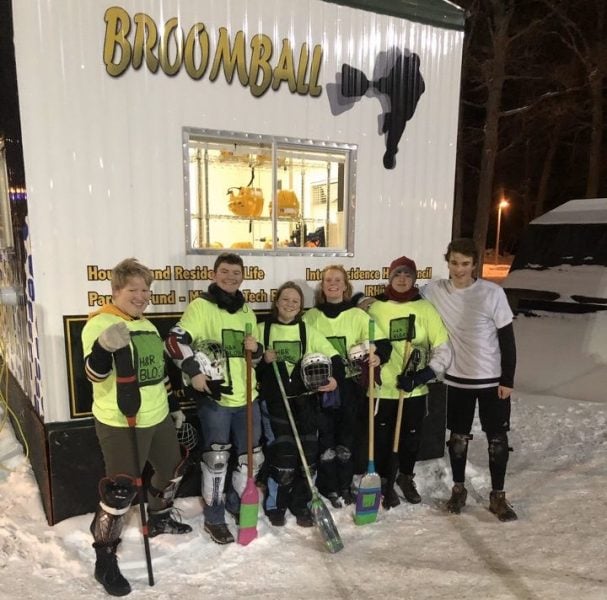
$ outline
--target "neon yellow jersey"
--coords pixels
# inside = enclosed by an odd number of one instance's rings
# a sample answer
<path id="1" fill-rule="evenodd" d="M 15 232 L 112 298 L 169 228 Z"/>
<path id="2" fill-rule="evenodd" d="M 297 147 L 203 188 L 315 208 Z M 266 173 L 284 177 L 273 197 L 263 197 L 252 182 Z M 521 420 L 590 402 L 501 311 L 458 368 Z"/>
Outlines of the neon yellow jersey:
<path id="1" fill-rule="evenodd" d="M 348 351 L 353 345 L 369 340 L 369 324 L 370 318 L 368 314 L 360 308 L 353 307 L 343 311 L 338 315 L 333 318 L 329 318 L 320 310 L 316 308 L 312 308 L 305 313 L 303 317 L 304 322 L 308 323 L 323 333 L 326 338 L 330 341 L 342 358 L 348 358 Z"/>
<path id="2" fill-rule="evenodd" d="M 426 354 L 434 348 L 448 342 L 448 334 L 439 314 L 429 301 L 423 300 L 404 302 L 389 301 L 374 301 L 369 308 L 369 314 L 378 324 L 382 331 L 386 334 L 392 345 L 392 353 L 389 361 L 382 366 L 381 371 L 382 385 L 377 389 L 376 396 L 382 398 L 395 399 L 399 398 L 399 391 L 396 387 L 396 376 L 402 372 L 404 367 L 405 341 L 408 330 L 409 315 L 415 314 L 415 335 L 410 346 L 426 349 Z M 411 397 L 423 395 L 428 393 L 428 388 L 425 384 L 415 388 L 411 393 L 405 393 L 405 397 Z"/>
<path id="3" fill-rule="evenodd" d="M 232 390 L 228 393 L 222 393 L 219 404 L 226 407 L 238 407 L 246 405 L 246 363 L 244 349 L 244 341 L 247 323 L 251 325 L 251 331 L 254 336 L 257 328 L 256 317 L 252 309 L 245 303 L 241 309 L 234 313 L 230 313 L 204 298 L 195 298 L 186 308 L 178 324 L 182 328 L 189 333 L 192 338 L 192 347 L 194 351 L 202 341 L 216 341 L 222 344 L 228 358 L 227 363 L 225 386 Z M 252 373 L 252 390 L 256 388 L 255 372 L 253 368 Z"/>
<path id="4" fill-rule="evenodd" d="M 121 321 L 125 322 L 131 334 L 130 347 L 141 395 L 141 406 L 137 414 L 136 426 L 144 428 L 156 425 L 163 421 L 169 412 L 166 388 L 164 383 L 165 373 L 163 343 L 155 326 L 146 318 L 127 320 L 116 314 L 100 312 L 88 320 L 82 332 L 83 353 L 85 358 L 90 354 L 94 343 L 102 332 L 110 326 Z M 117 401 L 116 374 L 114 368 L 104 381 L 93 384 L 93 401 L 92 412 L 96 419 L 107 425 L 117 427 L 129 427 L 125 416 L 120 412 Z"/>

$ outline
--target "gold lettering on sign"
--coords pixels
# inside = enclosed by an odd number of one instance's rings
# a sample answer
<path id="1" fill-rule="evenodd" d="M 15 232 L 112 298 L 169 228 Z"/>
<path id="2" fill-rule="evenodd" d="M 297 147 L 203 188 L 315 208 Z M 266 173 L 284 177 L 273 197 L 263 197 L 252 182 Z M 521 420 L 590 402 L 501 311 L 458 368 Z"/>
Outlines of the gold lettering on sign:
<path id="1" fill-rule="evenodd" d="M 196 81 L 202 79 L 210 63 L 209 81 L 214 82 L 222 72 L 227 82 L 231 84 L 236 72 L 241 85 L 249 88 L 252 95 L 258 97 L 264 94 L 268 89 L 279 90 L 283 82 L 288 86 L 290 92 L 315 97 L 322 95 L 322 87 L 319 82 L 323 51 L 321 45 L 314 45 L 311 50 L 307 43 L 302 43 L 297 50 L 288 37 L 282 40 L 279 54 L 276 59 L 272 38 L 259 32 L 250 38 L 250 53 L 247 52 L 247 39 L 242 29 L 231 35 L 226 27 L 219 27 L 215 48 L 211 48 L 211 39 L 204 23 L 198 22 L 192 25 L 185 35 L 177 17 L 171 17 L 160 28 L 147 13 L 136 13 L 132 19 L 124 8 L 115 6 L 107 9 L 104 16 L 106 26 L 103 49 L 103 59 L 107 73 L 112 77 L 119 77 L 131 66 L 136 70 L 144 66 L 154 74 L 160 69 L 166 76 L 175 76 L 184 64 L 188 76 Z"/>

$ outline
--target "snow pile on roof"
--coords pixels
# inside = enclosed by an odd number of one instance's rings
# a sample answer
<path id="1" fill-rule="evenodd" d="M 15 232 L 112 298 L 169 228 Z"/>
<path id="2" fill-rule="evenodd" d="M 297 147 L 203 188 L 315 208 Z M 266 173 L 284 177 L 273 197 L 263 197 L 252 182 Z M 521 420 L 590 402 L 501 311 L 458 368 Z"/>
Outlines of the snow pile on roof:
<path id="1" fill-rule="evenodd" d="M 579 199 L 571 200 L 563 204 L 533 220 L 530 224 L 535 225 L 574 224 L 590 224 L 607 223 L 607 198 L 595 198 L 593 199 Z"/>

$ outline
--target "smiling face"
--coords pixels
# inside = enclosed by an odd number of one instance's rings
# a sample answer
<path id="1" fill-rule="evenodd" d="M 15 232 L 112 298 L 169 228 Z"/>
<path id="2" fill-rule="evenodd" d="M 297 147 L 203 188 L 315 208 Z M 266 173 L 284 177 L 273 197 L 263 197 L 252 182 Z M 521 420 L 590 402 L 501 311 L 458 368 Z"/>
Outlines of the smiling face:
<path id="1" fill-rule="evenodd" d="M 276 305 L 278 316 L 278 320 L 283 323 L 291 323 L 297 316 L 301 309 L 301 300 L 299 292 L 292 288 L 285 288 L 280 294 L 276 301 Z"/>
<path id="2" fill-rule="evenodd" d="M 404 293 L 409 291 L 413 287 L 415 280 L 411 272 L 405 269 L 398 269 L 395 275 L 391 278 L 390 283 L 392 289 L 399 293 Z"/>
<path id="3" fill-rule="evenodd" d="M 450 252 L 448 260 L 448 268 L 451 281 L 456 288 L 465 288 L 471 285 L 474 281 L 474 273 L 476 266 L 473 257 L 462 254 L 458 252 Z"/>
<path id="4" fill-rule="evenodd" d="M 238 290 L 243 280 L 243 268 L 238 264 L 232 264 L 225 262 L 219 264 L 214 272 L 214 281 L 225 293 L 233 294 Z"/>
<path id="5" fill-rule="evenodd" d="M 347 287 L 343 273 L 337 269 L 329 269 L 324 274 L 322 282 L 322 291 L 324 294 L 327 302 L 332 303 L 338 303 L 343 301 Z"/>
<path id="6" fill-rule="evenodd" d="M 113 304 L 123 312 L 134 318 L 140 318 L 150 303 L 151 293 L 150 287 L 142 277 L 138 276 L 128 277 L 124 287 L 113 290 Z"/>

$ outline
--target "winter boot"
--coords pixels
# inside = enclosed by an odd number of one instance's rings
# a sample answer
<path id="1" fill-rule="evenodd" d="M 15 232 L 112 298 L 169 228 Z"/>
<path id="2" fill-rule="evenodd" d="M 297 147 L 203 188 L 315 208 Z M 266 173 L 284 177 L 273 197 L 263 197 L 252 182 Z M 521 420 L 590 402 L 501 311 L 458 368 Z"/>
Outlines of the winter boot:
<path id="1" fill-rule="evenodd" d="M 284 526 L 286 521 L 285 516 L 285 511 L 278 509 L 271 509 L 266 511 L 266 515 L 273 526 L 280 527 Z"/>
<path id="2" fill-rule="evenodd" d="M 504 491 L 491 491 L 490 496 L 490 503 L 489 510 L 497 516 L 500 521 L 505 522 L 517 520 L 517 515 L 507 500 Z"/>
<path id="3" fill-rule="evenodd" d="M 331 504 L 333 508 L 342 508 L 343 506 L 342 502 L 341 502 L 337 493 L 336 492 L 332 492 L 327 495 L 327 497 Z"/>
<path id="4" fill-rule="evenodd" d="M 234 537 L 225 523 L 213 524 L 205 522 L 204 525 L 204 529 L 210 536 L 213 541 L 219 544 L 226 544 L 234 542 Z"/>
<path id="5" fill-rule="evenodd" d="M 394 507 L 400 505 L 400 501 L 396 492 L 393 485 L 389 484 L 386 479 L 382 479 L 381 490 L 382 488 L 382 505 L 385 510 L 389 510 Z"/>
<path id="6" fill-rule="evenodd" d="M 296 516 L 296 522 L 298 526 L 307 528 L 314 526 L 314 521 L 310 510 L 306 508 L 306 509 Z"/>
<path id="7" fill-rule="evenodd" d="M 116 549 L 121 540 L 119 539 L 110 544 L 96 543 L 93 544 L 96 554 L 96 559 L 94 575 L 96 580 L 101 584 L 109 595 L 116 596 L 125 596 L 131 592 L 131 588 L 129 583 L 122 575 L 119 569 L 116 554 Z"/>
<path id="8" fill-rule="evenodd" d="M 348 487 L 341 490 L 341 494 L 340 494 L 343 500 L 345 505 L 350 505 L 356 502 L 356 497 L 352 491 L 351 488 Z"/>
<path id="9" fill-rule="evenodd" d="M 448 512 L 455 514 L 460 514 L 461 510 L 465 505 L 467 497 L 467 491 L 463 483 L 456 483 L 452 489 L 452 494 L 446 505 Z"/>
<path id="10" fill-rule="evenodd" d="M 180 516 L 176 509 L 169 508 L 158 511 L 149 511 L 148 516 L 148 537 L 154 537 L 160 534 L 184 534 L 189 533 L 193 530 L 189 525 L 181 522 Z"/>
<path id="11" fill-rule="evenodd" d="M 421 498 L 417 490 L 416 485 L 414 481 L 414 474 L 406 474 L 400 473 L 397 478 L 396 482 L 400 488 L 405 498 L 409 503 L 416 504 L 421 502 Z"/>

